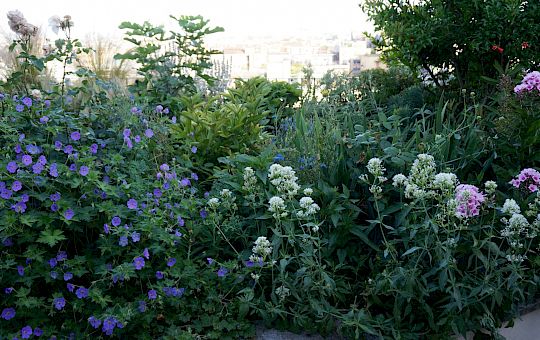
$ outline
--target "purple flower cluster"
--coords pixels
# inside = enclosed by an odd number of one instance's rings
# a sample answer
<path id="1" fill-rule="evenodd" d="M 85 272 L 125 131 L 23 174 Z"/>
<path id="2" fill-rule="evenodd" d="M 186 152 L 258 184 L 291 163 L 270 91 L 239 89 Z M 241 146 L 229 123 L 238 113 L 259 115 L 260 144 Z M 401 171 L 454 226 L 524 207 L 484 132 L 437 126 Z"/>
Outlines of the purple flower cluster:
<path id="1" fill-rule="evenodd" d="M 180 297 L 184 294 L 185 290 L 185 288 L 167 287 L 163 287 L 163 291 L 166 296 L 179 297 Z"/>
<path id="2" fill-rule="evenodd" d="M 480 215 L 479 214 L 481 205 L 485 200 L 485 196 L 481 193 L 477 187 L 473 185 L 461 184 L 456 188 L 455 193 L 455 198 L 457 202 L 456 212 L 456 216 L 460 218 L 466 218 Z"/>
<path id="3" fill-rule="evenodd" d="M 530 168 L 525 168 L 513 179 L 510 182 L 514 187 L 519 188 L 522 186 L 531 192 L 536 192 L 540 186 L 540 172 L 534 169 Z"/>
<path id="4" fill-rule="evenodd" d="M 514 89 L 515 94 L 520 94 L 524 92 L 530 92 L 534 90 L 535 90 L 540 93 L 540 72 L 536 71 L 532 71 L 526 75 L 525 76 L 520 84 L 518 84 Z"/>
<path id="5" fill-rule="evenodd" d="M 58 310 L 63 310 L 66 304 L 66 300 L 62 297 L 58 297 L 53 300 L 54 307 Z"/>

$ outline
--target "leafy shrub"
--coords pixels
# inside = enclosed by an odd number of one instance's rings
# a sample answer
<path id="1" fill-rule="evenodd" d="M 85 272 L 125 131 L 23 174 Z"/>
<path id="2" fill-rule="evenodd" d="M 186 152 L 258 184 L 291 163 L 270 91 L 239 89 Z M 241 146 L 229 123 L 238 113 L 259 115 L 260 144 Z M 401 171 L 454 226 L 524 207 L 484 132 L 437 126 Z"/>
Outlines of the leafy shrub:
<path id="1" fill-rule="evenodd" d="M 537 23 L 540 16 L 540 5 L 536 2 L 514 2 L 505 0 L 469 1 L 430 0 L 415 2 L 396 0 L 381 1 L 375 0 L 367 0 L 362 3 L 362 8 L 374 22 L 376 30 L 381 32 L 381 37 L 373 39 L 385 60 L 405 65 L 416 71 L 422 68 L 428 72 L 435 84 L 442 88 L 452 75 L 459 88 L 474 88 L 478 94 L 492 90 L 481 83 L 481 76 L 493 77 L 498 73 L 493 66 L 496 62 L 504 67 L 518 64 L 525 68 L 529 68 L 536 63 L 539 42 L 533 23 Z M 532 24 L 523 25 L 524 21 Z"/>
<path id="2" fill-rule="evenodd" d="M 119 28 L 128 30 L 125 40 L 134 44 L 134 48 L 126 53 L 116 55 L 115 58 L 121 60 L 125 59 L 132 60 L 139 64 L 138 73 L 142 78 L 129 87 L 132 92 L 142 97 L 152 105 L 161 105 L 170 107 L 177 112 L 181 107 L 181 103 L 177 97 L 196 93 L 195 76 L 208 82 L 212 82 L 212 78 L 205 73 L 211 67 L 210 56 L 219 52 L 214 50 L 209 50 L 204 47 L 204 39 L 206 35 L 224 31 L 221 27 L 207 28 L 208 21 L 199 16 L 182 16 L 178 18 L 169 16 L 179 24 L 180 32 L 171 31 L 169 35 L 162 27 L 157 27 L 148 22 L 141 25 L 124 21 Z"/>
<path id="3" fill-rule="evenodd" d="M 390 185 L 382 159 L 374 158 L 368 162 L 367 171 L 361 178 L 369 187 L 372 216 L 364 230 L 366 234 L 380 234 L 380 249 L 372 255 L 376 257 L 371 273 L 358 293 L 364 296 L 363 308 L 356 308 L 343 318 L 346 325 L 355 325 L 354 318 L 365 321 L 371 317 L 371 325 L 383 335 L 401 338 L 416 338 L 425 334 L 432 336 L 446 337 L 453 333 L 465 335 L 467 331 L 488 330 L 494 336 L 502 322 L 513 317 L 518 303 L 534 296 L 524 294 L 529 288 L 538 286 L 538 277 L 531 269 L 539 245 L 538 232 L 540 227 L 538 199 L 527 207 L 527 195 L 538 197 L 536 183 L 540 181 L 538 170 L 525 169 L 512 183 L 525 194 L 518 202 L 507 198 L 502 206 L 498 203 L 495 182 L 488 181 L 482 189 L 468 184 L 460 184 L 456 175 L 448 172 L 437 173 L 434 157 L 421 153 L 412 165 L 408 176 L 395 174 Z M 356 327 L 362 329 L 362 325 L 356 322 Z"/>

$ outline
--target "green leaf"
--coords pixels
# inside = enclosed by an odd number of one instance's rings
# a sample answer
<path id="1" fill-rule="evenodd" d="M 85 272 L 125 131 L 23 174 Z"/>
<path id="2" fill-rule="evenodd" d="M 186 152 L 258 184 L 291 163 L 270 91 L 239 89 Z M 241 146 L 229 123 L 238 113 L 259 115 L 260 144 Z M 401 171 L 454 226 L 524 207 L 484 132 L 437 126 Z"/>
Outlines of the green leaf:
<path id="1" fill-rule="evenodd" d="M 404 253 L 402 254 L 402 258 L 403 257 L 412 253 L 420 249 L 424 249 L 423 248 L 416 246 L 413 247 L 409 249 Z"/>
<path id="2" fill-rule="evenodd" d="M 58 242 L 65 240 L 66 240 L 66 238 L 63 234 L 63 230 L 56 230 L 58 229 L 52 230 L 48 229 L 41 232 L 41 236 L 38 238 L 37 242 L 44 243 L 50 246 L 51 247 L 55 246 Z"/>

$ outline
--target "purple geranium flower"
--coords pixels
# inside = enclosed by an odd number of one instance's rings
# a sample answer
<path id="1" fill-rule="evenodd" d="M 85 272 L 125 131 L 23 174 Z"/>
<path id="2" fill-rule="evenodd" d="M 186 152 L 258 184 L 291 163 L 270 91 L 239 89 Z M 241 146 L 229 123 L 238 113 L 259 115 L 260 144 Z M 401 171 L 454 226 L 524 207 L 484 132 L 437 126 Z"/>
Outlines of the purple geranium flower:
<path id="1" fill-rule="evenodd" d="M 54 306 L 57 310 L 61 310 L 65 307 L 66 301 L 63 297 L 57 297 L 59 298 L 55 298 L 53 302 Z"/>
<path id="2" fill-rule="evenodd" d="M 77 169 L 76 163 L 75 165 L 74 163 L 70 165 L 69 168 L 70 171 L 76 171 Z"/>
<path id="3" fill-rule="evenodd" d="M 96 318 L 95 316 L 90 316 L 88 319 L 89 322 L 91 326 L 95 329 L 99 328 L 101 324 L 101 320 Z"/>
<path id="4" fill-rule="evenodd" d="M 73 274 L 71 272 L 68 272 L 64 273 L 64 281 L 68 281 L 72 279 L 73 278 Z"/>
<path id="5" fill-rule="evenodd" d="M 68 256 L 67 255 L 66 251 L 59 251 L 57 254 L 56 258 L 58 261 L 62 261 L 66 260 Z"/>
<path id="6" fill-rule="evenodd" d="M 17 112 L 22 112 L 24 109 L 24 105 L 18 104 L 17 104 L 15 109 L 16 109 Z"/>
<path id="7" fill-rule="evenodd" d="M 196 146 L 192 146 L 191 151 L 191 152 L 195 154 L 197 151 L 197 147 Z"/>
<path id="8" fill-rule="evenodd" d="M 140 240 L 140 233 L 136 232 L 133 232 L 131 235 L 132 241 L 135 242 L 139 242 Z"/>
<path id="9" fill-rule="evenodd" d="M 52 271 L 51 270 L 50 275 L 51 278 L 56 280 L 58 276 L 58 273 L 56 271 Z"/>
<path id="10" fill-rule="evenodd" d="M 201 218 L 205 219 L 208 215 L 207 211 L 204 209 L 203 208 L 200 212 L 200 214 Z"/>
<path id="11" fill-rule="evenodd" d="M 13 174 L 17 171 L 18 167 L 16 162 L 15 161 L 11 161 L 7 164 L 6 168 L 9 173 Z"/>
<path id="12" fill-rule="evenodd" d="M 75 214 L 73 210 L 69 208 L 64 212 L 64 216 L 67 220 L 71 220 L 74 216 Z"/>
<path id="13" fill-rule="evenodd" d="M 119 245 L 123 247 L 124 247 L 128 245 L 128 240 L 127 236 L 121 236 L 119 240 Z"/>
<path id="14" fill-rule="evenodd" d="M 57 165 L 56 163 L 52 163 L 50 166 L 49 170 L 49 174 L 53 177 L 55 177 L 55 178 L 59 176 L 58 172 Z"/>
<path id="15" fill-rule="evenodd" d="M 138 205 L 138 202 L 134 199 L 132 198 L 127 201 L 127 207 L 130 209 L 137 209 Z"/>
<path id="16" fill-rule="evenodd" d="M 30 107 L 32 106 L 32 99 L 29 97 L 24 97 L 22 100 L 22 102 L 25 106 Z"/>
<path id="17" fill-rule="evenodd" d="M 139 301 L 138 304 L 138 308 L 139 312 L 144 313 L 146 310 L 146 302 L 144 301 Z"/>
<path id="18" fill-rule="evenodd" d="M 131 149 L 133 148 L 133 144 L 130 138 L 124 138 L 124 142 L 125 142 L 127 147 L 129 148 L 127 149 Z"/>
<path id="19" fill-rule="evenodd" d="M 43 333 L 43 332 L 40 328 L 36 327 L 34 330 L 33 334 L 37 337 L 40 337 Z"/>
<path id="20" fill-rule="evenodd" d="M 174 258 L 169 258 L 167 262 L 167 266 L 172 267 L 175 265 L 176 261 L 176 259 Z"/>
<path id="21" fill-rule="evenodd" d="M 72 145 L 66 145 L 64 148 L 64 153 L 68 154 L 72 154 L 74 149 Z"/>
<path id="22" fill-rule="evenodd" d="M 60 141 L 56 140 L 54 143 L 54 146 L 56 150 L 60 150 L 62 147 L 62 143 Z"/>
<path id="23" fill-rule="evenodd" d="M 39 174 L 44 170 L 44 166 L 40 163 L 35 163 L 32 167 L 33 173 L 35 174 Z"/>
<path id="24" fill-rule="evenodd" d="M 123 130 L 123 137 L 125 138 L 129 138 L 131 134 L 131 130 L 127 128 Z"/>
<path id="25" fill-rule="evenodd" d="M 133 264 L 136 270 L 140 270 L 145 266 L 145 262 L 144 258 L 140 257 L 136 257 L 133 262 Z"/>
<path id="26" fill-rule="evenodd" d="M 98 145 L 94 143 L 94 145 L 93 143 L 90 147 L 90 151 L 92 154 L 96 154 L 98 150 Z"/>
<path id="27" fill-rule="evenodd" d="M 55 203 L 53 203 L 50 208 L 51 210 L 51 211 L 55 212 L 59 210 L 59 206 Z"/>
<path id="28" fill-rule="evenodd" d="M 105 233 L 105 234 L 109 234 L 110 233 L 110 229 L 108 224 L 104 224 L 103 228 Z"/>
<path id="29" fill-rule="evenodd" d="M 0 190 L 0 197 L 7 200 L 7 199 L 11 198 L 12 194 L 12 191 L 4 188 Z"/>
<path id="30" fill-rule="evenodd" d="M 48 116 L 44 116 L 39 119 L 40 123 L 45 124 L 49 121 L 49 117 Z"/>
<path id="31" fill-rule="evenodd" d="M 74 141 L 76 141 L 80 140 L 81 136 L 80 132 L 76 131 L 75 131 L 70 134 L 70 138 Z"/>
<path id="32" fill-rule="evenodd" d="M 22 158 L 22 162 L 25 166 L 29 166 L 33 161 L 31 156 L 29 155 L 23 155 Z"/>
<path id="33" fill-rule="evenodd" d="M 147 259 L 149 259 L 150 255 L 148 249 L 149 248 L 145 248 L 143 251 L 143 256 Z"/>
<path id="34" fill-rule="evenodd" d="M 68 283 L 67 282 L 66 287 L 69 292 L 73 292 L 75 287 L 72 283 Z"/>
<path id="35" fill-rule="evenodd" d="M 42 165 L 44 165 L 42 166 L 46 165 L 47 161 L 46 157 L 44 155 L 40 155 L 37 162 Z"/>
<path id="36" fill-rule="evenodd" d="M 60 200 L 61 198 L 61 194 L 58 192 L 55 193 L 50 195 L 50 199 L 52 202 L 56 202 Z"/>
<path id="37" fill-rule="evenodd" d="M 31 155 L 35 155 L 41 153 L 42 149 L 38 146 L 31 144 L 32 145 L 27 145 L 26 148 L 27 152 L 31 154 Z"/>
<path id="38" fill-rule="evenodd" d="M 83 176 L 87 176 L 89 172 L 89 168 L 88 167 L 83 165 L 84 166 L 81 166 L 79 170 L 79 174 Z"/>
<path id="39" fill-rule="evenodd" d="M 165 172 L 170 170 L 170 168 L 168 164 L 165 163 L 160 166 L 160 170 Z"/>
<path id="40" fill-rule="evenodd" d="M 86 298 L 88 295 L 88 289 L 84 287 L 79 287 L 76 291 L 75 293 L 78 298 L 81 299 Z"/>
<path id="41" fill-rule="evenodd" d="M 207 258 L 208 264 L 211 265 L 214 261 L 212 258 Z"/>
<path id="42" fill-rule="evenodd" d="M 31 327 L 27 325 L 21 329 L 21 335 L 22 339 L 26 339 L 30 338 L 30 337 L 33 333 L 33 331 Z"/>
<path id="43" fill-rule="evenodd" d="M 19 276 L 24 276 L 25 272 L 25 270 L 23 266 L 22 265 L 18 265 L 17 268 L 17 269 Z"/>
<path id="44" fill-rule="evenodd" d="M 9 320 L 15 317 L 16 313 L 15 309 L 13 308 L 4 308 L 2 311 L 1 316 L 3 319 L 8 320 Z"/>
<path id="45" fill-rule="evenodd" d="M 189 179 L 187 178 L 183 178 L 180 183 L 181 186 L 186 187 L 184 186 L 189 186 L 191 183 Z"/>
<path id="46" fill-rule="evenodd" d="M 16 180 L 12 183 L 12 190 L 15 192 L 17 192 L 22 189 L 22 183 L 20 181 Z"/>
<path id="47" fill-rule="evenodd" d="M 155 109 L 156 113 L 162 113 L 163 111 L 163 106 L 161 105 L 157 105 Z"/>
<path id="48" fill-rule="evenodd" d="M 121 221 L 120 217 L 116 216 L 112 218 L 112 225 L 116 227 L 120 225 L 121 223 Z"/>
<path id="49" fill-rule="evenodd" d="M 157 294 L 156 290 L 152 289 L 148 291 L 148 298 L 151 300 L 153 300 L 157 298 Z"/>
<path id="50" fill-rule="evenodd" d="M 136 135 L 134 138 L 135 143 L 139 143 L 141 142 L 141 138 L 140 135 Z"/>
<path id="51" fill-rule="evenodd" d="M 218 277 L 223 277 L 227 275 L 228 271 L 229 270 L 223 267 L 220 267 L 220 268 L 217 273 Z"/>
<path id="52" fill-rule="evenodd" d="M 9 287 L 4 289 L 5 294 L 9 294 L 8 295 L 12 293 L 14 290 L 14 288 L 13 287 Z"/>
<path id="53" fill-rule="evenodd" d="M 160 198 L 162 195 L 162 193 L 160 189 L 157 188 L 153 190 L 153 194 L 156 198 Z"/>
<path id="54" fill-rule="evenodd" d="M 57 267 L 56 266 L 58 262 L 56 258 L 51 258 L 48 262 L 51 268 Z"/>
<path id="55" fill-rule="evenodd" d="M 26 211 L 27 205 L 23 202 L 19 202 L 11 206 L 11 209 L 15 211 L 17 213 L 24 213 Z"/>
<path id="56" fill-rule="evenodd" d="M 164 278 L 164 276 L 163 272 L 159 271 L 157 271 L 156 274 L 155 273 L 157 279 L 159 280 Z"/>
<path id="57" fill-rule="evenodd" d="M 145 135 L 147 138 L 151 138 L 155 135 L 154 134 L 153 130 L 149 129 L 146 129 L 145 131 Z"/>

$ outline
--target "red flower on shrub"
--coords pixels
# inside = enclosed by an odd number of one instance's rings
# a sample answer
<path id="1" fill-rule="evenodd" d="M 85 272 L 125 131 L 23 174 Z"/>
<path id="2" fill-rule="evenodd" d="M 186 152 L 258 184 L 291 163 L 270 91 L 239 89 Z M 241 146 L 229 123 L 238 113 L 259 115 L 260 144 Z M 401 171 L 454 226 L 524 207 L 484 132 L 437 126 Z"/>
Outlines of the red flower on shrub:
<path id="1" fill-rule="evenodd" d="M 493 45 L 491 48 L 492 50 L 497 52 L 501 54 L 503 53 L 504 49 L 497 45 Z"/>
<path id="2" fill-rule="evenodd" d="M 525 49 L 529 47 L 529 43 L 527 42 L 522 42 L 521 46 L 523 50 L 524 49 Z"/>

